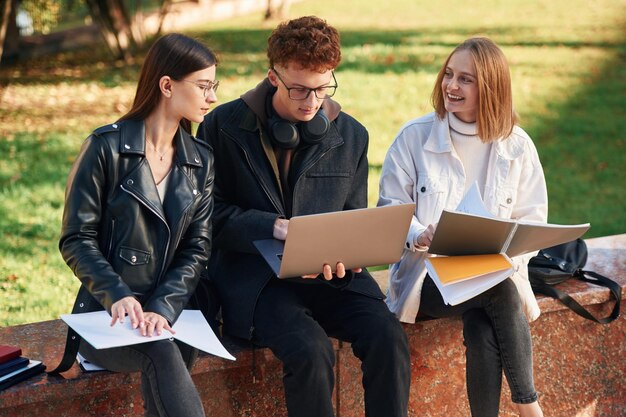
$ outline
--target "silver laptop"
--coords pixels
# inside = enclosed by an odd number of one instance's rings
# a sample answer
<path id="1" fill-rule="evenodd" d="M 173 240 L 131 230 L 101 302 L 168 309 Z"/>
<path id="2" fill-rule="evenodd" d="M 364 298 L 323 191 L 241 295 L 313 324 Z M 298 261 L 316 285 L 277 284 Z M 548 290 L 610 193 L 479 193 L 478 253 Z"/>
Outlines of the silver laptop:
<path id="1" fill-rule="evenodd" d="M 286 241 L 272 239 L 253 241 L 256 247 L 279 278 L 295 277 L 322 272 L 324 264 L 329 264 L 334 270 L 337 262 L 342 262 L 347 269 L 395 263 L 400 259 L 412 216 L 415 210 L 415 204 L 396 205 L 352 210 L 294 217 L 290 219 Z"/>

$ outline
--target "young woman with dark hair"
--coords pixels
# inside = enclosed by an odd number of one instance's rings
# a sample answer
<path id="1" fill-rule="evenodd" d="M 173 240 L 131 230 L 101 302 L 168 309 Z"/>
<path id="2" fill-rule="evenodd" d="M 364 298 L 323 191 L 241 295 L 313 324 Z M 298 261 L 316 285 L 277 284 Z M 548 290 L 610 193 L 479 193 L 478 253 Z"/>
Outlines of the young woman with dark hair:
<path id="1" fill-rule="evenodd" d="M 123 372 L 141 371 L 145 416 L 205 416 L 201 401 L 189 372 L 197 351 L 186 345 L 172 340 L 148 342 L 151 336 L 171 328 L 194 292 L 202 271 L 206 269 L 211 248 L 211 219 L 213 204 L 213 158 L 210 148 L 190 135 L 190 122 L 200 122 L 216 99 L 216 56 L 200 42 L 179 34 L 168 34 L 157 40 L 149 51 L 143 64 L 132 109 L 117 122 L 97 129 L 86 139 L 68 177 L 59 251 L 81 283 L 73 313 L 107 310 L 112 316 L 111 325 L 127 320 L 146 337 L 148 343 L 98 350 L 77 338 L 68 337 L 65 361 L 54 371 L 62 372 L 71 366 L 77 350 L 88 360 L 112 371 Z"/>

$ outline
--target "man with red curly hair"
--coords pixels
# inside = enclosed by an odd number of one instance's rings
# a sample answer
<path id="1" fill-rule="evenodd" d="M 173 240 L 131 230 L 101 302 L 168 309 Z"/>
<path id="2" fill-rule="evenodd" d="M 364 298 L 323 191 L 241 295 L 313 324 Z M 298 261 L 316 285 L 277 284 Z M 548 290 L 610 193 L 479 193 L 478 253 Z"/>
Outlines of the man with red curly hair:
<path id="1" fill-rule="evenodd" d="M 384 297 L 377 284 L 365 269 L 345 270 L 343 263 L 325 266 L 321 274 L 279 280 L 253 245 L 254 240 L 274 238 L 284 240 L 287 236 L 289 219 L 293 216 L 363 208 L 367 206 L 368 132 L 360 123 L 342 111 L 340 105 L 331 99 L 338 86 L 334 71 L 341 59 L 338 31 L 321 19 L 310 16 L 281 23 L 268 38 L 269 71 L 263 81 L 238 99 L 220 106 L 207 115 L 199 128 L 198 136 L 209 142 L 215 153 L 215 172 L 214 246 L 208 270 L 210 284 L 215 286 L 222 302 L 222 315 L 225 333 L 249 340 L 258 345 L 270 348 L 283 363 L 285 395 L 289 417 L 333 417 L 334 351 L 329 336 L 351 343 L 354 353 L 362 362 L 366 417 L 407 416 L 410 375 L 409 351 L 406 336 L 400 324 L 383 302 Z"/>

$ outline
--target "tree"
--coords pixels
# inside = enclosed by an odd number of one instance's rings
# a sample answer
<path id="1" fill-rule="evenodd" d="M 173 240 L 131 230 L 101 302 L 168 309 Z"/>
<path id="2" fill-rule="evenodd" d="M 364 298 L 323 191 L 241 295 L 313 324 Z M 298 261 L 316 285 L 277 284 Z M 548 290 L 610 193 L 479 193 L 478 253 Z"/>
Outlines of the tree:
<path id="1" fill-rule="evenodd" d="M 93 20 L 98 26 L 106 44 L 116 59 L 122 59 L 127 62 L 131 62 L 134 52 L 144 44 L 145 38 L 143 34 L 142 22 L 132 16 L 124 0 L 85 0 L 89 13 Z M 4 52 L 6 56 L 18 54 L 19 33 L 16 22 L 16 14 L 19 1 L 27 12 L 43 19 L 35 30 L 45 33 L 58 23 L 59 12 L 61 5 L 61 0 L 4 0 L 0 0 L 0 61 Z M 170 0 L 160 0 L 169 4 Z"/>
<path id="2" fill-rule="evenodd" d="M 282 19 L 286 18 L 291 4 L 291 0 L 267 0 L 267 4 L 265 16 L 265 20 L 268 20 L 276 18 Z"/>
<path id="3" fill-rule="evenodd" d="M 5 50 L 10 53 L 17 53 L 17 42 L 19 34 L 15 19 L 17 7 L 17 0 L 0 0 L 0 61 L 5 51 Z"/>
<path id="4" fill-rule="evenodd" d="M 123 0 L 86 0 L 90 14 L 99 27 L 105 41 L 115 58 L 122 59 L 127 62 L 131 62 L 133 53 L 137 48 L 143 45 L 144 41 L 143 32 L 135 27 L 135 21 L 131 17 Z"/>

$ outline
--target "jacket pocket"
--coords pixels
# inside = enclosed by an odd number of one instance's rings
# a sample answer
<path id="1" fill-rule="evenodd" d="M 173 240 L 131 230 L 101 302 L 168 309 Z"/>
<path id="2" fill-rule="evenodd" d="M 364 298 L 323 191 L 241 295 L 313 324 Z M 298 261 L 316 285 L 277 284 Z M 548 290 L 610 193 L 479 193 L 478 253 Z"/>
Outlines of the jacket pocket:
<path id="1" fill-rule="evenodd" d="M 146 251 L 141 250 L 122 246 L 119 254 L 120 258 L 127 262 L 128 264 L 133 265 L 144 265 L 148 263 L 150 259 L 150 253 Z"/>
<path id="2" fill-rule="evenodd" d="M 435 176 L 420 172 L 415 187 L 415 200 L 417 203 L 417 216 L 419 221 L 425 226 L 438 221 L 438 217 L 443 207 L 444 193 L 446 186 L 446 177 Z"/>
<path id="3" fill-rule="evenodd" d="M 314 195 L 317 196 L 334 196 L 329 206 L 327 199 L 323 198 L 316 199 L 307 204 L 306 209 L 307 214 L 319 212 L 334 211 L 341 209 L 345 198 L 352 190 L 354 178 L 350 172 L 336 170 L 325 172 L 316 170 L 315 172 L 307 172 L 304 178 L 297 181 L 294 186 L 292 199 L 295 211 L 304 214 L 296 208 L 303 203 L 302 202 L 311 200 L 308 196 Z"/>
<path id="4" fill-rule="evenodd" d="M 517 189 L 515 187 L 505 186 L 497 189 L 495 192 L 498 214 L 497 212 L 497 216 L 501 218 L 511 218 L 512 213 L 515 206 L 516 202 Z"/>

